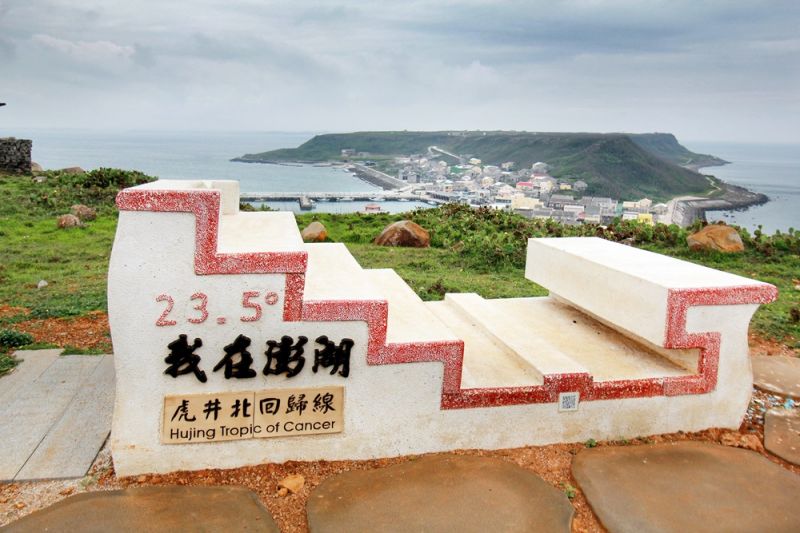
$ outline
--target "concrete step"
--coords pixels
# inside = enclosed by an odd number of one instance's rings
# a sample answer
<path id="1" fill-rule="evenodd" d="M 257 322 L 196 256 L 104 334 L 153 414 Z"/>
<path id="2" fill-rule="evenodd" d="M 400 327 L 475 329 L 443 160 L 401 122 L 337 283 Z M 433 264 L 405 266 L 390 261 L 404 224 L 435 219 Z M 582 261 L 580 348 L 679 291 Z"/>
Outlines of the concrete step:
<path id="1" fill-rule="evenodd" d="M 364 271 L 370 281 L 388 303 L 388 314 L 387 343 L 431 342 L 444 341 L 458 341 L 458 337 L 439 319 L 411 288 L 393 269 L 369 269 Z"/>
<path id="2" fill-rule="evenodd" d="M 372 283 L 366 273 L 349 252 L 344 244 L 338 243 L 315 243 L 303 245 L 308 254 L 308 265 L 305 277 L 304 299 L 308 301 L 333 300 L 354 300 L 375 301 L 382 300 L 380 292 Z"/>
<path id="3" fill-rule="evenodd" d="M 221 215 L 219 223 L 218 253 L 290 252 L 298 252 L 303 250 L 303 242 L 296 224 L 293 214 L 288 212 L 264 212 L 248 213 L 244 212 L 233 215 Z"/>
<path id="4" fill-rule="evenodd" d="M 676 364 L 653 349 L 621 334 L 574 308 L 553 298 L 521 298 L 485 300 L 476 295 L 447 295 L 446 301 L 470 317 L 477 327 L 502 341 L 511 350 L 538 370 L 542 375 L 581 372 L 590 374 L 596 382 L 690 375 L 691 371 Z"/>
<path id="5" fill-rule="evenodd" d="M 478 324 L 446 301 L 428 302 L 424 305 L 459 338 L 465 342 L 462 373 L 461 388 L 490 388 L 536 386 L 543 384 L 542 374 L 496 338 L 485 334 Z M 421 323 L 420 328 L 425 326 Z"/>
<path id="6" fill-rule="evenodd" d="M 571 373 L 587 373 L 587 369 L 561 351 L 555 348 L 548 338 L 533 333 L 541 317 L 530 316 L 528 309 L 505 309 L 501 306 L 494 305 L 498 300 L 486 300 L 474 293 L 463 293 L 459 294 L 447 294 L 444 301 L 470 320 L 486 335 L 503 344 L 534 367 L 541 375 Z M 528 299 L 532 303 L 542 299 Z"/>

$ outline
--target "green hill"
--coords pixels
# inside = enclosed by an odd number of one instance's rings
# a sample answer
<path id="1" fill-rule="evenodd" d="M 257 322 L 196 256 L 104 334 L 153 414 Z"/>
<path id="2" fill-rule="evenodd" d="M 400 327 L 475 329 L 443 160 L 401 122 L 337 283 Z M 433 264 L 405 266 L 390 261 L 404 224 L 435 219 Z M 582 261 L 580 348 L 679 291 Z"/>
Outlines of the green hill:
<path id="1" fill-rule="evenodd" d="M 717 166 L 727 164 L 728 162 L 712 155 L 695 153 L 688 150 L 678 142 L 674 135 L 667 133 L 654 133 L 650 134 L 630 134 L 629 137 L 639 146 L 649 152 L 663 159 L 679 165 L 691 166 L 693 168 L 698 168 L 706 166 Z"/>
<path id="2" fill-rule="evenodd" d="M 719 159 L 687 150 L 670 134 L 628 134 L 495 132 L 366 132 L 318 135 L 298 147 L 245 155 L 234 160 L 248 162 L 304 161 L 309 162 L 340 160 L 343 148 L 376 156 L 394 156 L 427 153 L 428 147 L 435 146 L 461 156 L 478 157 L 486 164 L 498 165 L 507 161 L 514 161 L 519 169 L 539 161 L 549 163 L 553 176 L 561 179 L 585 181 L 589 186 L 587 193 L 623 199 L 637 199 L 645 196 L 660 200 L 683 194 L 702 193 L 709 189 L 708 181 L 701 174 L 678 165 L 704 162 L 709 165 L 725 163 Z"/>

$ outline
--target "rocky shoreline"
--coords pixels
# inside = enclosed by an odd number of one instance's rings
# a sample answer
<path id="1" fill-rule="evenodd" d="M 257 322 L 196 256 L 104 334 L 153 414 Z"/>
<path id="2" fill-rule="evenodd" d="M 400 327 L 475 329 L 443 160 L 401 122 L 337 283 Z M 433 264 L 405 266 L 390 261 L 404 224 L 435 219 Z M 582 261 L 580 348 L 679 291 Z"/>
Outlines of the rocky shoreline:
<path id="1" fill-rule="evenodd" d="M 718 181 L 722 193 L 712 198 L 698 198 L 678 200 L 673 222 L 684 227 L 691 225 L 696 220 L 706 220 L 706 211 L 725 211 L 745 209 L 749 207 L 766 203 L 770 199 L 764 194 L 751 191 L 742 187 Z"/>

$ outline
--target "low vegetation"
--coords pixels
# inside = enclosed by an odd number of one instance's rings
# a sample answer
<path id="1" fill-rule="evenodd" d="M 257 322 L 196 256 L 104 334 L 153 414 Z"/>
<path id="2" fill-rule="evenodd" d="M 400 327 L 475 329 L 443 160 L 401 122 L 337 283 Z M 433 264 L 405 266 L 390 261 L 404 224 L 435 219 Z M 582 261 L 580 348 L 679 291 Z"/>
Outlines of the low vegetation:
<path id="1" fill-rule="evenodd" d="M 297 216 L 301 228 L 317 218 L 327 227 L 330 240 L 345 243 L 364 268 L 394 268 L 424 300 L 441 299 L 446 292 L 475 292 L 487 298 L 545 295 L 546 290 L 524 279 L 525 250 L 528 237 L 599 236 L 775 284 L 780 289 L 779 301 L 759 308 L 752 327 L 760 336 L 785 343 L 800 352 L 800 231 L 767 235 L 740 230 L 747 251 L 733 255 L 690 252 L 684 242 L 689 231 L 673 226 L 648 226 L 623 221 L 607 226 L 564 226 L 551 221 L 530 220 L 506 212 L 449 205 L 434 209 L 420 210 L 402 215 L 323 214 L 313 213 Z M 14 344 L 0 346 L 0 375 L 14 364 L 8 353 L 19 346 L 21 327 L 29 320 L 53 318 L 86 317 L 106 309 L 106 272 L 117 219 L 114 197 L 119 189 L 154 179 L 138 172 L 101 169 L 83 174 L 47 173 L 37 181 L 28 176 L 0 176 L 0 192 L 5 201 L 0 206 L 0 326 L 4 338 L 15 339 Z M 432 246 L 427 249 L 405 249 L 378 247 L 370 243 L 387 224 L 408 217 L 430 231 Z M 78 202 L 96 208 L 97 218 L 75 228 L 57 229 L 56 218 Z"/>

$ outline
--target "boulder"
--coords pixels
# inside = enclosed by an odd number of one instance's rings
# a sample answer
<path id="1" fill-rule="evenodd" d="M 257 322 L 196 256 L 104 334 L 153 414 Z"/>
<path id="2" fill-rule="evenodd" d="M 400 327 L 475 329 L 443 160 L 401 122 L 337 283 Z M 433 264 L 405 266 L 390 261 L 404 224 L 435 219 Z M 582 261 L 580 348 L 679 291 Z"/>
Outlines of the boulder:
<path id="1" fill-rule="evenodd" d="M 35 162 L 31 162 L 31 172 L 41 172 L 43 171 L 43 167 L 37 163 Z"/>
<path id="2" fill-rule="evenodd" d="M 374 244 L 385 246 L 426 247 L 430 246 L 430 236 L 428 232 L 416 223 L 408 220 L 403 220 L 394 223 L 386 227 L 378 237 L 374 240 Z"/>
<path id="3" fill-rule="evenodd" d="M 72 214 L 66 214 L 58 217 L 57 222 L 58 228 L 62 229 L 72 227 L 77 227 L 82 225 L 82 223 L 78 217 Z"/>
<path id="4" fill-rule="evenodd" d="M 77 217 L 82 221 L 91 221 L 96 219 L 96 211 L 95 209 L 82 204 L 76 204 L 71 207 L 71 214 Z"/>
<path id="5" fill-rule="evenodd" d="M 314 221 L 301 231 L 302 239 L 306 242 L 322 242 L 326 240 L 327 236 L 327 231 L 324 225 L 318 221 Z"/>
<path id="6" fill-rule="evenodd" d="M 742 252 L 744 249 L 744 245 L 737 231 L 733 228 L 729 226 L 720 224 L 709 225 L 697 232 L 687 237 L 687 243 L 690 249 L 697 251 L 718 251 L 728 253 Z"/>
<path id="7" fill-rule="evenodd" d="M 69 168 L 64 168 L 59 171 L 66 174 L 81 174 L 85 173 L 85 169 L 84 171 L 81 167 L 67 167 Z"/>

